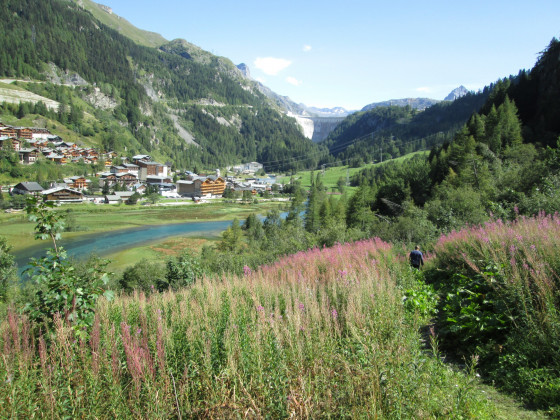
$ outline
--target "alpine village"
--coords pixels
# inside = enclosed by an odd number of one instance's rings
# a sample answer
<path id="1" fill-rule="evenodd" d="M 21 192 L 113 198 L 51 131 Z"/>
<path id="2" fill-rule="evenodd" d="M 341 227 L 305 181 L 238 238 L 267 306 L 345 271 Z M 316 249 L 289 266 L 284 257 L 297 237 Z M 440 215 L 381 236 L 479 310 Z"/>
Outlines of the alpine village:
<path id="1" fill-rule="evenodd" d="M 376 103 L 332 117 L 324 115 L 275 93 L 251 77 L 247 65 L 236 65 L 180 38 L 170 41 L 157 34 L 138 29 L 107 7 L 88 0 L 1 0 L 0 29 L 0 419 L 107 419 L 228 418 L 515 419 L 560 418 L 560 43 L 555 37 L 538 52 L 532 69 L 518 69 L 478 91 L 457 87 L 444 101 L 419 98 Z"/>

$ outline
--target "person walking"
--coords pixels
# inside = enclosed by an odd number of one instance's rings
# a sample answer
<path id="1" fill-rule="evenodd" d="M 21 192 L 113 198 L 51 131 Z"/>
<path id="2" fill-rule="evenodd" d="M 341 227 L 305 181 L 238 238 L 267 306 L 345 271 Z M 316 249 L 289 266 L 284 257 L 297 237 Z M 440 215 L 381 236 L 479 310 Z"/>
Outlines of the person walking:
<path id="1" fill-rule="evenodd" d="M 410 253 L 409 257 L 411 266 L 417 269 L 420 269 L 424 264 L 423 255 L 421 251 L 420 250 L 420 246 L 416 245 L 414 250 L 410 252 Z"/>

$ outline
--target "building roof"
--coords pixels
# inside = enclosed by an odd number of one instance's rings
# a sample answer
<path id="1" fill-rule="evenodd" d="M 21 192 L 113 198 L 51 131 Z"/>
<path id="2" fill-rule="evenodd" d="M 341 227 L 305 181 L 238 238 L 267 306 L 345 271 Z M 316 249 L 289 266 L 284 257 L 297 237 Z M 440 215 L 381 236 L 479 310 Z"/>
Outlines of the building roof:
<path id="1" fill-rule="evenodd" d="M 137 176 L 135 174 L 128 172 L 124 173 L 121 173 L 115 174 L 115 177 L 119 178 L 126 177 L 130 177 L 137 178 Z"/>
<path id="2" fill-rule="evenodd" d="M 30 192 L 39 192 L 44 190 L 42 186 L 36 182 L 21 182 L 14 187 L 15 189 L 24 190 Z"/>
<path id="3" fill-rule="evenodd" d="M 115 195 L 122 198 L 127 198 L 131 196 L 136 192 L 132 191 L 117 191 L 113 194 Z"/>
<path id="4" fill-rule="evenodd" d="M 75 193 L 81 195 L 83 195 L 82 192 L 66 187 L 57 187 L 42 191 L 43 195 L 47 195 L 50 194 L 63 190 L 67 190 Z"/>

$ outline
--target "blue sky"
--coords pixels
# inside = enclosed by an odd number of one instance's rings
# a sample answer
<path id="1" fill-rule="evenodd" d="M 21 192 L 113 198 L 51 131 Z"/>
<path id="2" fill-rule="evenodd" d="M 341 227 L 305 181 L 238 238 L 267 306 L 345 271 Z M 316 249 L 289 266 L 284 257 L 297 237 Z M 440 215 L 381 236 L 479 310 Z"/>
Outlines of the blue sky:
<path id="1" fill-rule="evenodd" d="M 169 40 L 182 38 L 212 53 L 229 58 L 236 64 L 245 63 L 249 66 L 252 77 L 261 81 L 277 93 L 309 106 L 326 107 L 342 106 L 348 109 L 359 109 L 372 102 L 409 97 L 427 97 L 442 100 L 453 88 L 463 85 L 472 90 L 477 90 L 501 78 L 533 66 L 539 54 L 549 43 L 552 38 L 560 36 L 560 0 L 507 1 L 475 0 L 462 2 L 433 0 L 417 1 L 399 0 L 291 1 L 218 0 L 196 1 L 170 0 L 103 0 L 113 11 L 139 28 L 159 33 Z"/>

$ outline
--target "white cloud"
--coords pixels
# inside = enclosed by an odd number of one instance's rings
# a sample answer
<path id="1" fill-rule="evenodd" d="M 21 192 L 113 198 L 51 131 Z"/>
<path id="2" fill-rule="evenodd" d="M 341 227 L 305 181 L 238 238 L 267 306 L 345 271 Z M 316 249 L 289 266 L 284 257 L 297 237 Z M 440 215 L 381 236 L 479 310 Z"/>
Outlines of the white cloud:
<path id="1" fill-rule="evenodd" d="M 433 90 L 431 88 L 427 87 L 419 87 L 415 89 L 417 90 L 415 91 L 425 93 L 429 93 Z"/>
<path id="2" fill-rule="evenodd" d="M 291 61 L 284 59 L 280 58 L 268 57 L 258 57 L 254 63 L 255 67 L 261 70 L 268 75 L 277 75 L 278 73 L 291 65 Z"/>
<path id="3" fill-rule="evenodd" d="M 308 52 L 312 50 L 312 47 L 309 45 L 304 45 L 303 47 L 303 51 L 306 52 Z"/>
<path id="4" fill-rule="evenodd" d="M 300 86 L 302 83 L 303 82 L 298 80 L 294 77 L 290 77 L 292 76 L 286 78 L 286 80 L 287 82 L 295 86 Z"/>

